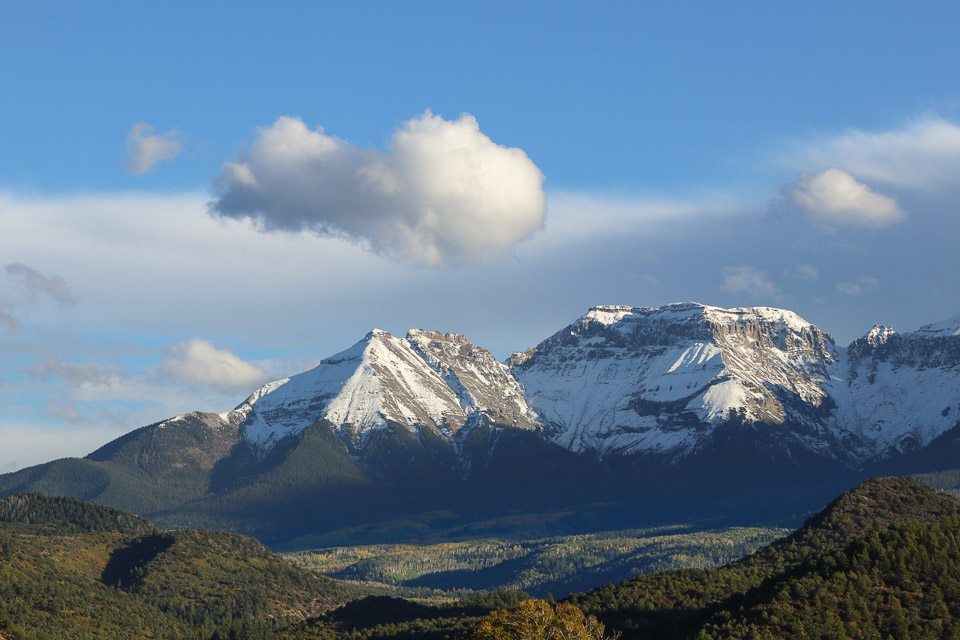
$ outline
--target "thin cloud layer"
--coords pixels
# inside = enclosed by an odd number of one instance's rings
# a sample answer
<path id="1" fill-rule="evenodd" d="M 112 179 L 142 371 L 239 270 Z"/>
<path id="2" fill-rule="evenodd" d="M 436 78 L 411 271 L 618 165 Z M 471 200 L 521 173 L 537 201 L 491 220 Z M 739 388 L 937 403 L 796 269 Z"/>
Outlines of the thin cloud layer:
<path id="1" fill-rule="evenodd" d="M 49 296 L 58 303 L 70 305 L 76 303 L 76 298 L 62 277 L 55 275 L 47 276 L 32 268 L 22 263 L 5 264 L 5 271 L 6 275 L 33 294 L 41 294 Z"/>
<path id="2" fill-rule="evenodd" d="M 466 114 L 451 122 L 429 112 L 408 121 L 392 136 L 386 153 L 359 147 L 324 133 L 322 128 L 311 130 L 299 118 L 281 117 L 273 125 L 258 129 L 256 140 L 232 162 L 225 163 L 221 174 L 215 181 L 217 196 L 210 209 L 221 216 L 257 219 L 264 231 L 309 231 L 326 236 L 344 236 L 368 245 L 375 251 L 392 254 L 426 265 L 445 265 L 478 260 L 490 252 L 505 249 L 542 228 L 545 210 L 544 175 L 521 149 L 498 145 L 482 132 L 473 116 Z"/>
<path id="3" fill-rule="evenodd" d="M 776 215 L 799 215 L 829 224 L 882 228 L 902 220 L 906 216 L 893 198 L 875 192 L 844 171 L 834 167 L 814 175 L 802 174 L 796 182 L 780 187 L 779 197 L 770 204 L 771 212 Z"/>
<path id="4" fill-rule="evenodd" d="M 960 126 L 942 118 L 927 118 L 912 123 L 899 129 L 877 132 L 855 130 L 802 145 L 791 153 L 793 159 L 789 164 L 801 167 L 840 167 L 873 184 L 930 192 L 955 187 L 960 169 Z"/>
<path id="5" fill-rule="evenodd" d="M 784 277 L 792 280 L 796 280 L 808 282 L 815 282 L 819 277 L 819 270 L 814 266 L 809 264 L 799 263 L 786 268 L 783 273 Z"/>
<path id="6" fill-rule="evenodd" d="M 879 287 L 879 281 L 875 278 L 868 276 L 863 276 L 856 280 L 837 283 L 835 288 L 840 293 L 851 296 L 859 296 L 865 293 L 876 291 Z"/>
<path id="7" fill-rule="evenodd" d="M 115 373 L 94 362 L 78 363 L 60 359 L 47 355 L 44 359 L 36 361 L 22 372 L 35 379 L 46 381 L 56 377 L 65 381 L 72 388 L 94 387 L 109 387 L 115 384 L 118 379 Z"/>
<path id="8" fill-rule="evenodd" d="M 720 286 L 721 291 L 734 295 L 745 295 L 754 299 L 759 298 L 776 298 L 780 297 L 780 291 L 769 277 L 766 272 L 753 267 L 745 266 L 728 266 L 721 269 L 722 280 Z"/>
<path id="9" fill-rule="evenodd" d="M 143 122 L 132 125 L 126 140 L 126 170 L 135 175 L 142 175 L 152 170 L 159 162 L 173 159 L 182 152 L 182 145 L 177 132 L 173 130 L 163 134 L 155 134 L 152 126 Z"/>
<path id="10" fill-rule="evenodd" d="M 0 309 L 0 327 L 2 327 L 8 332 L 19 331 L 22 327 L 21 323 L 11 314 L 1 308 Z"/>
<path id="11" fill-rule="evenodd" d="M 217 348 L 208 341 L 199 338 L 195 338 L 188 341 L 170 346 L 165 352 L 165 360 L 159 369 L 160 376 L 181 383 L 208 385 L 225 391 L 250 388 L 266 382 L 267 374 L 259 368 L 228 351 Z"/>

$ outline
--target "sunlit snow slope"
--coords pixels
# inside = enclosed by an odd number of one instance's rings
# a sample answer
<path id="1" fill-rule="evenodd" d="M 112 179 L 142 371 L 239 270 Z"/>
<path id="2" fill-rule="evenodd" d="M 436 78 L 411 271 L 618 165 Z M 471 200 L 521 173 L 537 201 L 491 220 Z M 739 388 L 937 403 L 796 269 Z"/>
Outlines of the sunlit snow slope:
<path id="1" fill-rule="evenodd" d="M 500 363 L 487 351 L 473 345 L 462 336 L 413 329 L 403 339 L 375 329 L 349 349 L 324 360 L 315 368 L 290 378 L 267 384 L 231 413 L 227 419 L 240 423 L 245 440 L 261 454 L 287 436 L 293 435 L 320 419 L 329 420 L 352 451 L 362 450 L 371 432 L 394 425 L 405 428 L 418 438 L 424 429 L 433 431 L 456 445 L 460 430 L 482 418 L 497 425 L 529 429 L 533 427 L 533 415 L 527 407 L 521 390 L 504 364 Z"/>

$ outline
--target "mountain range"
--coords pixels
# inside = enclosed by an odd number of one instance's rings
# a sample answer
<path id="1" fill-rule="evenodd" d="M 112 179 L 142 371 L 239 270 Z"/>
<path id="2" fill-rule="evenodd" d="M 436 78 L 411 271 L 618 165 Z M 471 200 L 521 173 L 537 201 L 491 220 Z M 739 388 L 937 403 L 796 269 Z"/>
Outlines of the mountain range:
<path id="1" fill-rule="evenodd" d="M 85 498 L 138 513 L 165 526 L 210 526 L 252 533 L 272 542 L 427 513 L 432 525 L 495 520 L 523 513 L 557 513 L 557 528 L 591 528 L 614 513 L 623 525 L 685 515 L 750 519 L 796 517 L 856 481 L 883 470 L 926 471 L 956 447 L 960 432 L 960 317 L 901 334 L 880 325 L 843 348 L 829 334 L 790 311 L 765 307 L 724 309 L 691 302 L 658 307 L 598 306 L 536 346 L 502 361 L 461 335 L 414 329 L 401 338 L 375 328 L 356 344 L 303 373 L 262 386 L 231 412 L 184 414 L 131 432 L 81 459 L 64 459 L 0 476 L 0 493 L 35 491 Z"/>

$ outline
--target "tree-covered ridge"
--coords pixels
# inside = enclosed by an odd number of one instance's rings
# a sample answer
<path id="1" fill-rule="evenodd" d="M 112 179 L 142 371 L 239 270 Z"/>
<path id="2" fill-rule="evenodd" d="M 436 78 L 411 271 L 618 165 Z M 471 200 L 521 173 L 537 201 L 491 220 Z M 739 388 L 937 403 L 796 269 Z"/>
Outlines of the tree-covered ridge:
<path id="1" fill-rule="evenodd" d="M 12 523 L 0 522 L 0 628 L 13 638 L 119 638 L 208 638 L 240 628 L 250 638 L 271 637 L 290 624 L 317 615 L 350 598 L 348 591 L 331 580 L 301 569 L 281 559 L 253 538 L 221 532 L 188 530 L 162 533 L 151 526 L 137 536 L 125 522 L 144 522 L 135 516 L 80 501 L 26 496 L 6 500 Z M 111 524 L 125 532 L 95 530 Z M 90 532 L 76 530 L 82 526 L 95 529 Z M 122 527 L 115 524 L 119 512 Z"/>
<path id="2" fill-rule="evenodd" d="M 111 532 L 132 535 L 138 535 L 154 532 L 155 528 L 151 523 L 136 515 L 106 506 L 96 505 L 73 498 L 50 496 L 34 493 L 29 494 L 14 494 L 0 500 L 0 522 L 5 530 L 27 533 L 67 534 L 74 533 Z"/>
<path id="3" fill-rule="evenodd" d="M 960 515 L 960 501 L 921 484 L 912 478 L 889 477 L 872 479 L 845 492 L 812 517 L 799 529 L 785 538 L 733 564 L 746 569 L 782 569 L 797 564 L 812 553 L 830 549 L 839 549 L 877 527 L 886 528 L 892 524 L 907 521 L 933 523 L 945 516 Z"/>
<path id="4" fill-rule="evenodd" d="M 286 558 L 303 567 L 315 570 L 334 578 L 367 583 L 383 583 L 400 587 L 428 588 L 448 591 L 510 589 L 521 590 L 536 597 L 543 597 L 551 593 L 557 596 L 645 573 L 683 567 L 712 568 L 741 557 L 787 533 L 784 529 L 739 527 L 693 532 L 680 525 L 655 529 L 612 531 L 599 533 L 520 540 L 489 539 L 422 545 L 375 545 L 321 549 L 284 554 Z"/>
<path id="5" fill-rule="evenodd" d="M 208 617 L 212 611 L 219 610 L 217 615 L 227 620 L 235 612 L 241 617 L 272 617 L 301 619 L 317 615 L 349 599 L 351 593 L 333 580 L 299 568 L 277 556 L 252 537 L 207 530 L 182 530 L 165 533 L 170 545 L 142 566 L 142 577 L 129 590 L 152 601 L 165 611 L 179 612 L 203 609 Z"/>
<path id="6" fill-rule="evenodd" d="M 747 592 L 739 605 L 714 616 L 697 635 L 698 640 L 753 638 L 907 638 L 919 640 L 945 638 L 960 638 L 960 519 L 950 515 L 933 524 L 911 521 L 895 524 L 886 530 L 874 529 L 862 540 L 855 541 L 842 550 L 817 554 L 809 558 L 796 570 L 782 574 Z"/>
<path id="7" fill-rule="evenodd" d="M 742 637 L 734 634 L 764 633 L 762 624 L 751 628 L 735 626 L 754 611 L 766 611 L 765 604 L 774 593 L 799 609 L 803 608 L 801 591 L 776 590 L 777 585 L 790 587 L 813 567 L 839 562 L 837 554 L 857 553 L 854 549 L 866 537 L 898 534 L 884 532 L 891 527 L 935 528 L 956 520 L 960 514 L 960 502 L 909 479 L 884 478 L 871 480 L 844 494 L 807 522 L 800 530 L 744 559 L 717 570 L 683 570 L 647 575 L 570 597 L 568 601 L 597 616 L 609 628 L 622 630 L 625 638 L 657 638 Z M 869 598 L 866 590 L 890 588 L 882 573 L 873 576 L 874 583 L 854 582 L 865 590 L 860 596 L 871 604 L 866 611 L 881 617 L 890 613 L 885 604 Z M 949 573 L 960 570 L 960 555 L 931 548 L 913 552 L 937 556 Z M 806 612 L 815 618 L 827 616 L 827 609 L 814 607 Z M 822 600 L 835 584 L 816 586 Z M 922 538 L 923 546 L 933 543 L 939 533 Z M 890 546 L 888 556 L 892 558 L 900 551 Z M 792 637 L 781 629 L 785 635 L 774 633 L 765 637 Z M 810 622 L 812 630 L 827 622 Z M 834 593 L 832 597 L 843 598 L 842 593 Z"/>

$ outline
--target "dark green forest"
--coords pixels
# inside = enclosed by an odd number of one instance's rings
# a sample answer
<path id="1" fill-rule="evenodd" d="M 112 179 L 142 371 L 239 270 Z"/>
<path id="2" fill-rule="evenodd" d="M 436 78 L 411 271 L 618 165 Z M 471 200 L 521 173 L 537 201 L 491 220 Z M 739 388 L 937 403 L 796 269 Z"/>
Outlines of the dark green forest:
<path id="1" fill-rule="evenodd" d="M 11 496 L 0 501 L 0 628 L 14 638 L 208 638 L 241 626 L 247 634 L 272 634 L 295 621 L 319 614 L 349 599 L 350 593 L 336 582 L 286 563 L 251 537 L 213 531 L 191 530 L 161 532 L 137 516 L 68 498 L 54 498 L 35 494 Z"/>
<path id="2" fill-rule="evenodd" d="M 359 597 L 357 589 L 286 561 L 250 537 L 204 530 L 159 531 L 138 516 L 72 499 L 19 494 L 0 500 L 0 634 L 5 638 L 152 638 L 286 640 L 321 638 L 335 640 L 512 638 L 509 629 L 534 628 L 523 620 L 526 611 L 543 619 L 543 629 L 562 627 L 577 637 L 641 639 L 784 638 L 960 638 L 960 501 L 909 478 L 873 479 L 843 494 L 793 533 L 718 569 L 694 568 L 649 573 L 570 596 L 555 606 L 551 597 L 528 605 L 529 596 L 520 590 L 481 592 L 436 605 L 383 595 Z"/>

